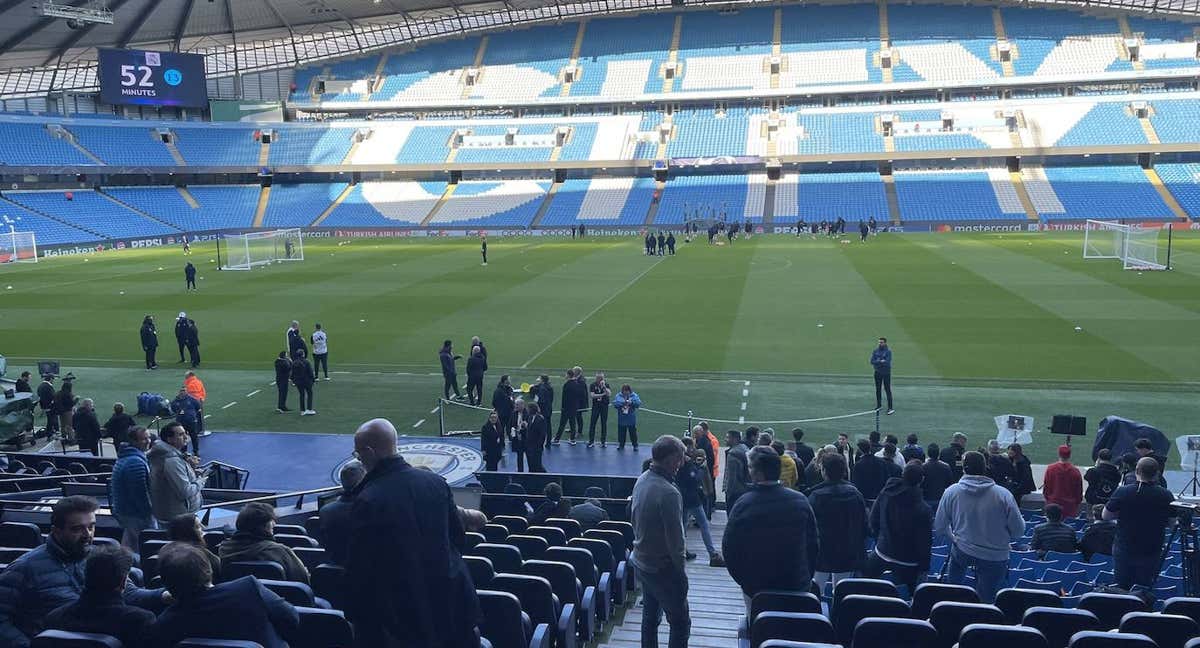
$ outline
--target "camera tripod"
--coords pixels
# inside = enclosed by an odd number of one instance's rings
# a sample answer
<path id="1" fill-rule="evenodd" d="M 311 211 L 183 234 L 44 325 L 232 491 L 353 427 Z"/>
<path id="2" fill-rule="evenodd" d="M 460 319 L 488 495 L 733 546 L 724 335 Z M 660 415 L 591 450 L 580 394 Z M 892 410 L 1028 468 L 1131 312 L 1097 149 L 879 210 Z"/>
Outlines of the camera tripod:
<path id="1" fill-rule="evenodd" d="M 1177 523 L 1163 547 L 1160 558 L 1159 572 L 1161 572 L 1176 538 L 1180 540 L 1182 574 L 1184 590 L 1183 596 L 1194 597 L 1200 594 L 1200 565 L 1196 564 L 1200 561 L 1200 543 L 1191 508 L 1183 510 L 1175 508 L 1177 515 Z"/>
<path id="2" fill-rule="evenodd" d="M 1189 488 L 1191 489 L 1191 497 L 1197 497 L 1197 491 L 1200 486 L 1200 451 L 1193 451 L 1193 467 L 1191 480 L 1179 491 L 1178 496 L 1182 497 Z"/>

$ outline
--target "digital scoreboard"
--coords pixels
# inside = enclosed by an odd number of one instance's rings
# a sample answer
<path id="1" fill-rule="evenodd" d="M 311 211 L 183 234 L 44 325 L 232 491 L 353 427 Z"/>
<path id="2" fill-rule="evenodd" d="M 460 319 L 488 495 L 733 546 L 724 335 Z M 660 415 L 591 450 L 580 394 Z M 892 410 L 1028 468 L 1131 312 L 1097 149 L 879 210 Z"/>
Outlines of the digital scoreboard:
<path id="1" fill-rule="evenodd" d="M 204 59 L 203 55 L 168 52 L 110 49 L 99 49 L 99 78 L 102 103 L 114 105 L 144 105 L 207 108 L 208 99 Z"/>

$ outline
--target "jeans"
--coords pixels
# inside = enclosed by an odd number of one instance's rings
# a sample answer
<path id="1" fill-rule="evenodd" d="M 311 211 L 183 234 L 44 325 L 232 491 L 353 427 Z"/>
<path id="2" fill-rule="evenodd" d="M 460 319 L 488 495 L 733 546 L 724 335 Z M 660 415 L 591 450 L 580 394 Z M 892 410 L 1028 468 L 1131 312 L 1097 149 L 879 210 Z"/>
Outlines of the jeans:
<path id="1" fill-rule="evenodd" d="M 1153 588 L 1158 576 L 1160 564 L 1160 557 L 1157 553 L 1148 555 L 1138 555 L 1132 554 L 1118 546 L 1113 546 L 1114 570 L 1115 584 L 1124 589 L 1129 589 L 1136 585 L 1140 585 L 1147 588 Z"/>
<path id="2" fill-rule="evenodd" d="M 312 385 L 300 385 L 296 385 L 299 396 L 299 406 L 301 411 L 308 411 L 313 409 L 313 389 Z"/>
<path id="3" fill-rule="evenodd" d="M 886 393 L 889 410 L 893 409 L 893 400 L 891 386 L 891 377 L 890 373 L 881 373 L 877 371 L 874 375 L 876 395 L 876 407 L 881 408 L 881 387 Z"/>
<path id="4" fill-rule="evenodd" d="M 949 581 L 954 584 L 965 584 L 966 571 L 969 566 L 974 568 L 976 578 L 975 589 L 980 598 L 982 603 L 993 603 L 997 592 L 1005 583 L 1009 566 L 1007 560 L 995 561 L 981 560 L 963 552 L 956 546 L 952 546 L 949 558 L 949 565 L 947 575 Z"/>
<path id="5" fill-rule="evenodd" d="M 686 648 L 690 637 L 691 621 L 687 598 L 688 584 L 686 573 L 672 566 L 655 572 L 647 572 L 641 569 L 636 571 L 643 590 L 643 615 L 641 629 L 641 648 L 658 648 L 658 629 L 664 614 L 670 627 L 668 644 L 669 648 Z"/>
<path id="6" fill-rule="evenodd" d="M 700 530 L 702 539 L 710 556 L 716 555 L 717 551 L 714 546 L 706 513 L 702 505 L 689 508 L 684 508 L 682 512 L 685 531 L 690 517 L 696 520 Z"/>

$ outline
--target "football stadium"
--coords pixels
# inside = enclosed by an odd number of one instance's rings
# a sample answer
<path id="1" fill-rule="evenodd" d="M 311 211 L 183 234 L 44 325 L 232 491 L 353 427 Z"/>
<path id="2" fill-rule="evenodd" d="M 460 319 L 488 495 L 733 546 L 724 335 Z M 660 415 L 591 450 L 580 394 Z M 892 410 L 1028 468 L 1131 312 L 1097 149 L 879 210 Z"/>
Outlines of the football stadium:
<path id="1" fill-rule="evenodd" d="M 0 3 L 0 646 L 47 648 L 481 648 L 785 648 L 1200 647 L 1200 430 L 1200 408 L 1200 7 L 1195 0 L 773 2 L 681 0 L 445 2 L 441 0 L 17 0 Z"/>

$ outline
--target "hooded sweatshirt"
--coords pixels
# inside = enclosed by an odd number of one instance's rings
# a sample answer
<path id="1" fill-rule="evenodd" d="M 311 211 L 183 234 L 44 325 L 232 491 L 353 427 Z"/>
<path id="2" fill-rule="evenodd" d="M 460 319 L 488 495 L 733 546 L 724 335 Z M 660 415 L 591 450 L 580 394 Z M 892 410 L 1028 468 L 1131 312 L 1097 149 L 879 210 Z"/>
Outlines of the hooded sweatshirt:
<path id="1" fill-rule="evenodd" d="M 1010 491 L 996 485 L 992 478 L 976 475 L 964 475 L 959 481 L 946 490 L 937 511 L 934 523 L 934 532 L 949 539 L 961 551 L 979 560 L 992 561 L 1005 561 L 1009 559 L 1010 543 L 1021 538 L 1026 524 Z"/>
<path id="2" fill-rule="evenodd" d="M 178 515 L 197 512 L 202 504 L 202 484 L 183 452 L 159 439 L 151 448 L 147 455 L 150 471 L 150 496 L 155 517 L 160 520 L 169 520 Z"/>
<path id="3" fill-rule="evenodd" d="M 931 546 L 932 514 L 920 486 L 906 486 L 901 478 L 892 478 L 887 483 L 871 509 L 869 521 L 872 534 L 877 537 L 876 550 L 879 555 L 893 562 L 914 565 L 924 571 L 929 569 Z"/>

